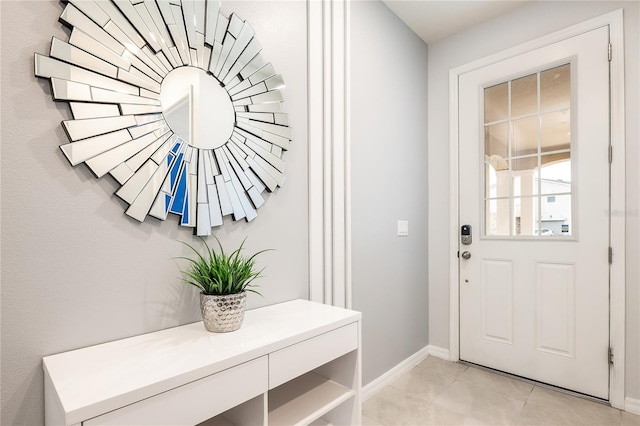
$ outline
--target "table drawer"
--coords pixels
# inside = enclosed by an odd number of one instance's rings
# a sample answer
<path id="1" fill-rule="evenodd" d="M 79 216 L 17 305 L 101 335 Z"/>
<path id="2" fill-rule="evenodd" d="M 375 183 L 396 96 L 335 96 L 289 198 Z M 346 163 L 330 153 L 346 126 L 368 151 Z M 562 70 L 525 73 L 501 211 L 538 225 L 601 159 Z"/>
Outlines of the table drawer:
<path id="1" fill-rule="evenodd" d="M 352 323 L 277 351 L 269 354 L 269 389 L 272 389 L 286 382 L 345 354 L 358 348 L 358 330 L 357 323 Z"/>
<path id="2" fill-rule="evenodd" d="M 248 400 L 266 392 L 268 384 L 268 365 L 267 355 L 195 381 L 105 414 L 83 422 L 84 425 L 193 425 L 206 420 Z"/>

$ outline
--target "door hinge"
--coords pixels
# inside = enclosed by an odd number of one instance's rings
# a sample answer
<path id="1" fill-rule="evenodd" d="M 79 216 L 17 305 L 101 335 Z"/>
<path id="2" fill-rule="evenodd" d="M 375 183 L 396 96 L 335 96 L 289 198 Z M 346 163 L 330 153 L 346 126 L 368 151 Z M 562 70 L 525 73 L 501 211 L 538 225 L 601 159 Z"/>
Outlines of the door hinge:
<path id="1" fill-rule="evenodd" d="M 613 258 L 613 254 L 612 247 L 609 247 L 608 250 L 608 263 L 611 264 L 612 264 Z"/>
<path id="2" fill-rule="evenodd" d="M 611 61 L 612 59 L 612 45 L 610 42 L 608 45 L 608 60 Z"/>
<path id="3" fill-rule="evenodd" d="M 613 149 L 612 145 L 609 145 L 608 152 L 609 163 L 612 163 Z"/>
<path id="4" fill-rule="evenodd" d="M 615 364 L 614 363 L 613 357 L 614 357 L 613 351 L 612 347 L 609 347 L 608 350 L 608 363 L 611 365 Z"/>

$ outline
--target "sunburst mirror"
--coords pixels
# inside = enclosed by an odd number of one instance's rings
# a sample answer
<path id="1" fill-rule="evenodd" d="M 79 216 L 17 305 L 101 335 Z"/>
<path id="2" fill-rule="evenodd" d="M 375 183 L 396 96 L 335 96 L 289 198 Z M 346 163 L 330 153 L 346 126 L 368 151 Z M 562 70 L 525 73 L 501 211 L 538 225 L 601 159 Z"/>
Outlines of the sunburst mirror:
<path id="1" fill-rule="evenodd" d="M 220 0 L 70 0 L 59 18 L 71 30 L 68 42 L 53 37 L 49 57 L 35 53 L 35 76 L 50 79 L 54 100 L 69 103 L 73 119 L 61 122 L 71 142 L 59 147 L 73 166 L 83 163 L 99 178 L 109 173 L 120 185 L 115 194 L 127 203 L 126 214 L 142 223 L 148 215 L 163 220 L 171 213 L 178 215 L 180 225 L 194 228 L 196 235 L 210 235 L 213 227 L 222 226 L 224 216 L 252 221 L 265 201 L 264 191 L 272 192 L 284 182 L 283 152 L 289 148 L 292 137 L 287 114 L 283 113 L 282 96 L 283 79 L 261 55 L 261 47 L 251 26 L 233 13 L 228 18 L 220 12 Z"/>

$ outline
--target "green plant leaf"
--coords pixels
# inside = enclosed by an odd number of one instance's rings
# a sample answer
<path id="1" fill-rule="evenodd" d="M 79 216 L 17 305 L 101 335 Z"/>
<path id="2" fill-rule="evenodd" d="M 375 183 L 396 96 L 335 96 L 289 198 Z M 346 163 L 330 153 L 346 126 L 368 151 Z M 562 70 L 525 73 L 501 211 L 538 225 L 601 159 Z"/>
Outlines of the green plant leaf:
<path id="1" fill-rule="evenodd" d="M 182 259 L 188 261 L 188 268 L 181 271 L 183 275 L 182 281 L 186 284 L 196 287 L 203 293 L 209 295 L 220 295 L 235 294 L 248 291 L 261 295 L 254 287 L 253 281 L 260 277 L 265 268 L 256 271 L 256 256 L 272 249 L 261 250 L 248 257 L 242 256 L 246 238 L 242 242 L 238 248 L 227 254 L 224 249 L 219 239 L 214 236 L 218 246 L 219 252 L 207 244 L 205 240 L 201 238 L 204 254 L 202 254 L 190 244 L 180 241 L 194 252 L 194 257 L 181 256 L 174 259 Z"/>

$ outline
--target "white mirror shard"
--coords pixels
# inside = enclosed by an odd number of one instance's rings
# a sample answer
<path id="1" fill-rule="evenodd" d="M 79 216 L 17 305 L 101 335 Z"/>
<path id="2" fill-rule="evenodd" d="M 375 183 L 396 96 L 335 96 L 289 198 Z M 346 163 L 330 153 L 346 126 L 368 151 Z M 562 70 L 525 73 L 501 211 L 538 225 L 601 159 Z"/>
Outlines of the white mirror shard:
<path id="1" fill-rule="evenodd" d="M 124 213 L 142 223 L 148 215 L 165 221 L 170 213 L 177 215 L 181 226 L 192 227 L 198 236 L 211 235 L 212 228 L 223 226 L 224 216 L 251 221 L 265 202 L 264 191 L 273 192 L 284 183 L 283 151 L 289 150 L 292 135 L 287 114 L 282 111 L 284 80 L 261 55 L 261 47 L 251 26 L 234 13 L 228 18 L 220 13 L 220 0 L 146 1 L 114 0 L 69 0 L 59 19 L 71 29 L 68 42 L 53 37 L 48 57 L 35 53 L 35 76 L 50 79 L 54 100 L 69 103 L 73 117 L 62 124 L 71 142 L 59 146 L 72 166 L 84 163 L 99 178 L 109 173 L 121 186 L 115 194 L 129 205 Z"/>

